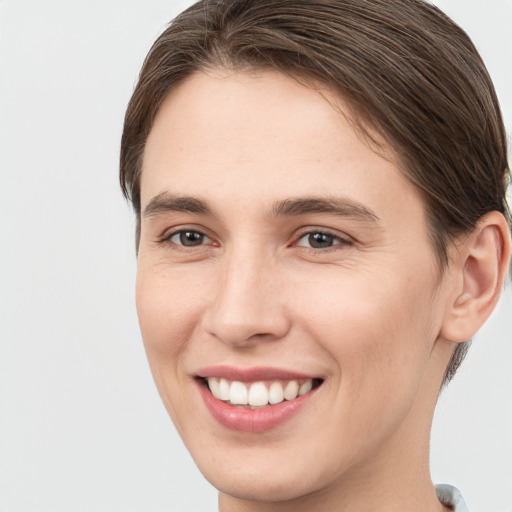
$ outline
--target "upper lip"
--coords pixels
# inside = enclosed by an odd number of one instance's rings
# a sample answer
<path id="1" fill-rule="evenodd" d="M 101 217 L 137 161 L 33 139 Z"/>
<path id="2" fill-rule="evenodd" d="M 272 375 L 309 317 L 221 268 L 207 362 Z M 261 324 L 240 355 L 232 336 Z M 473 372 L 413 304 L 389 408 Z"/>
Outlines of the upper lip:
<path id="1" fill-rule="evenodd" d="M 291 370 L 272 367 L 265 367 L 261 366 L 248 368 L 237 367 L 222 365 L 203 367 L 197 371 L 197 377 L 204 378 L 211 377 L 224 378 L 232 381 L 251 382 L 266 380 L 300 380 L 318 378 L 318 376 L 309 375 Z"/>

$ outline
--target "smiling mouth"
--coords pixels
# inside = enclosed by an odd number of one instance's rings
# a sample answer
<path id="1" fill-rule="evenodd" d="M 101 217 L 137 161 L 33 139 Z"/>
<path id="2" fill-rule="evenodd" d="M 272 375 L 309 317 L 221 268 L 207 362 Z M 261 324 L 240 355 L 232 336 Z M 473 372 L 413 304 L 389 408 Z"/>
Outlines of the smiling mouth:
<path id="1" fill-rule="evenodd" d="M 323 379 L 316 378 L 302 379 L 298 380 L 294 379 L 283 381 L 279 380 L 269 381 L 243 382 L 224 378 L 212 377 L 202 377 L 201 379 L 206 387 L 214 397 L 230 405 L 235 406 L 252 409 L 262 408 L 279 404 L 285 401 L 290 401 L 304 395 L 317 388 L 323 383 Z"/>

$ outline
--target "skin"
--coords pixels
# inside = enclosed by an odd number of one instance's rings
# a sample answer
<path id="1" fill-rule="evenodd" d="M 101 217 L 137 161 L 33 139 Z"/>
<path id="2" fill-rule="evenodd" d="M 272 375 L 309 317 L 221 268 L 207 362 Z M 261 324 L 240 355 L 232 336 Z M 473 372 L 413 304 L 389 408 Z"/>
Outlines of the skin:
<path id="1" fill-rule="evenodd" d="M 431 421 L 442 378 L 455 344 L 442 335 L 465 336 L 453 321 L 453 304 L 466 290 L 461 271 L 440 271 L 428 234 L 424 205 L 414 186 L 401 174 L 397 158 L 383 159 L 358 137 L 345 117 L 331 104 L 348 113 L 343 101 L 326 91 L 313 90 L 275 72 L 254 74 L 215 71 L 195 74 L 171 93 L 159 110 L 145 149 L 141 183 L 142 211 L 137 282 L 137 309 L 149 363 L 161 397 L 182 438 L 205 477 L 220 490 L 219 511 L 439 511 L 444 509 L 437 499 L 429 473 L 428 451 Z M 293 370 L 325 379 L 313 398 L 288 422 L 262 434 L 237 432 L 220 425 L 207 410 L 199 394 L 195 377 L 199 368 L 218 364 L 240 367 L 268 366 Z M 295 215 L 275 215 L 275 205 L 296 198 L 337 198 L 372 212 L 372 216 L 311 211 Z M 176 211 L 169 203 L 144 213 L 156 199 L 190 197 L 207 204 L 211 211 Z M 180 230 L 204 234 L 198 246 L 180 246 Z M 309 233 L 327 233 L 328 248 L 311 247 Z"/>

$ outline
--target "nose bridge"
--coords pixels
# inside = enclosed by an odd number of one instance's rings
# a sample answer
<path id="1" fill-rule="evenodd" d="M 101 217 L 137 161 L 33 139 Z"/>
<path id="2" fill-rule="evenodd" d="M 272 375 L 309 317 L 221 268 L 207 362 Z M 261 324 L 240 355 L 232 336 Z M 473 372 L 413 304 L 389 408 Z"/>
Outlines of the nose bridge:
<path id="1" fill-rule="evenodd" d="M 279 289 L 278 269 L 276 263 L 269 254 L 247 241 L 236 244 L 225 256 L 221 268 L 216 292 L 210 312 L 209 328 L 212 334 L 226 343 L 238 345 L 245 344 L 250 340 L 263 339 L 277 339 L 286 333 L 288 326 L 283 306 L 280 300 L 282 290 Z"/>

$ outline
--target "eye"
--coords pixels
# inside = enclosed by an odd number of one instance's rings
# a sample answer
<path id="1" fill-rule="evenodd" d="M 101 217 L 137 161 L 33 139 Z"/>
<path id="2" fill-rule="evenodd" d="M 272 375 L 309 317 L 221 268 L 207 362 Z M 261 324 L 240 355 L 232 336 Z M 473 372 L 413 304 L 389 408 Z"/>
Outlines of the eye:
<path id="1" fill-rule="evenodd" d="M 352 242 L 335 235 L 325 232 L 317 231 L 303 234 L 299 239 L 296 245 L 303 247 L 307 247 L 315 249 L 328 249 L 335 246 L 340 245 L 351 245 Z"/>
<path id="2" fill-rule="evenodd" d="M 173 233 L 166 239 L 170 242 L 180 246 L 187 247 L 194 247 L 202 245 L 206 243 L 212 243 L 211 239 L 202 233 L 197 231 L 191 230 L 183 230 Z"/>

